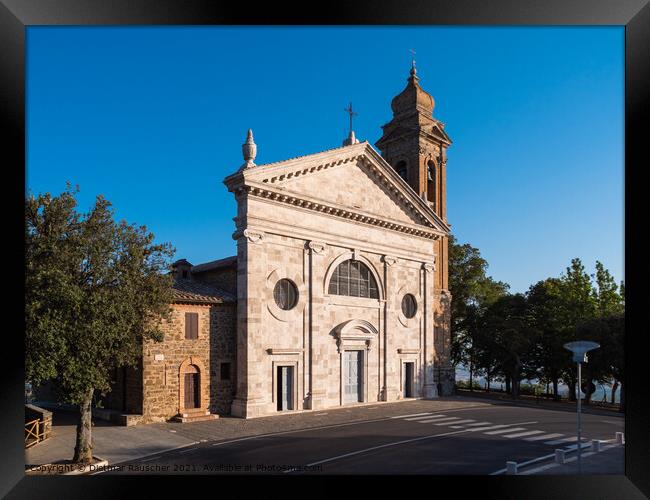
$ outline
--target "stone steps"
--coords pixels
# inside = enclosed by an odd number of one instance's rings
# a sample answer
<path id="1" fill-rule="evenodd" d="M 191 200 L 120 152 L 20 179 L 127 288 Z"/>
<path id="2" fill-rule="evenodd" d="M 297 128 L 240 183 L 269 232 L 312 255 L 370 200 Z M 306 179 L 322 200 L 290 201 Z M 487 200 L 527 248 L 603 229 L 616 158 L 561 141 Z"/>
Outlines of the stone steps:
<path id="1" fill-rule="evenodd" d="M 172 418 L 172 421 L 177 422 L 185 423 L 190 422 L 194 422 L 212 420 L 218 419 L 220 417 L 216 414 L 211 414 L 209 410 L 199 409 L 193 410 L 186 410 Z"/>

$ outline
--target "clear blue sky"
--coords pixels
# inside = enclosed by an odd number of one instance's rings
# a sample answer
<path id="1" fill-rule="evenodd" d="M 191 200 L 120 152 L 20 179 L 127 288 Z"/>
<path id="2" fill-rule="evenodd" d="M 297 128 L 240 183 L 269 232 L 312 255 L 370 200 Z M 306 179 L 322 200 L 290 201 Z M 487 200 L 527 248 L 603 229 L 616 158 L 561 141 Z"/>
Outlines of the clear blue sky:
<path id="1" fill-rule="evenodd" d="M 115 205 L 117 217 L 149 227 L 159 240 L 173 243 L 178 257 L 196 264 L 235 254 L 233 233 L 236 204 L 221 181 L 242 164 L 241 147 L 249 127 L 254 130 L 258 165 L 340 146 L 349 123 L 343 109 L 350 100 L 359 113 L 354 126 L 358 138 L 374 144 L 391 115 L 390 100 L 404 88 L 410 65 L 410 48 L 416 49 L 419 82 L 436 100 L 434 116 L 444 122 L 453 142 L 448 154 L 447 195 L 449 221 L 458 240 L 477 246 L 490 265 L 489 274 L 510 284 L 512 292 L 524 291 L 537 280 L 560 275 L 573 257 L 580 257 L 591 274 L 597 258 L 619 279 L 623 279 L 624 165 L 624 32 L 622 27 L 136 27 L 28 27 L 27 40 L 27 191 L 61 193 L 67 180 L 80 186 L 80 206 L 86 211 L 100 192 Z"/>

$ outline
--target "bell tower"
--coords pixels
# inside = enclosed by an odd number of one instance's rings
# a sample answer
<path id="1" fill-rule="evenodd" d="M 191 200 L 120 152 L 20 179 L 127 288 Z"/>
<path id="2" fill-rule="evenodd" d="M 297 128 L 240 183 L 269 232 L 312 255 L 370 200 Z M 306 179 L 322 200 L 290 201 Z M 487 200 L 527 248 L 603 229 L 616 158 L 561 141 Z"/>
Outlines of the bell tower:
<path id="1" fill-rule="evenodd" d="M 434 103 L 433 97 L 421 88 L 414 60 L 405 89 L 392 100 L 391 105 L 393 116 L 392 120 L 383 126 L 383 135 L 375 144 L 384 158 L 411 187 L 417 194 L 427 201 L 437 215 L 446 222 L 446 150 L 451 144 L 451 140 L 445 132 L 443 123 L 433 117 Z"/>

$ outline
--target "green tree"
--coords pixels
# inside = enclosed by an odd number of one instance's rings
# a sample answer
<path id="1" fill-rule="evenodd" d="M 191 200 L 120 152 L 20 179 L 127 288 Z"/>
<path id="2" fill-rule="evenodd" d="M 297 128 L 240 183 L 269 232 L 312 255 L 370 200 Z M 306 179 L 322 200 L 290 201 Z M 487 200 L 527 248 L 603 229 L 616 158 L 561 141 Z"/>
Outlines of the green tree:
<path id="1" fill-rule="evenodd" d="M 171 276 L 165 274 L 174 251 L 169 244 L 154 244 L 154 236 L 144 227 L 114 222 L 111 204 L 100 195 L 88 213 L 82 215 L 77 211 L 76 192 L 69 187 L 61 195 L 52 197 L 49 193 L 28 197 L 25 204 L 26 230 L 26 311 L 26 377 L 35 387 L 52 380 L 60 400 L 79 406 L 79 416 L 73 462 L 88 464 L 92 461 L 91 406 L 94 391 L 109 392 L 112 369 L 124 366 L 135 366 L 144 339 L 162 340 L 159 324 L 169 315 L 171 298 Z"/>
<path id="2" fill-rule="evenodd" d="M 615 280 L 601 262 L 596 261 L 596 273 L 592 276 L 595 278 L 596 286 L 594 289 L 594 293 L 596 304 L 596 314 L 601 317 L 619 314 L 624 311 L 624 285 L 622 282 L 620 293 L 617 287 Z"/>
<path id="3" fill-rule="evenodd" d="M 566 326 L 566 315 L 567 315 L 561 281 L 556 278 L 548 278 L 531 286 L 527 292 L 529 326 L 534 340 L 533 358 L 537 373 L 537 378 L 552 382 L 554 398 L 559 400 L 558 386 L 561 376 L 567 364 L 567 356 L 568 352 L 562 345 L 568 341 L 568 332 Z"/>
<path id="4" fill-rule="evenodd" d="M 476 342 L 475 337 L 477 333 L 477 321 L 481 314 L 483 309 L 505 294 L 509 288 L 507 284 L 494 280 L 486 274 L 488 264 L 486 260 L 481 257 L 479 249 L 467 243 L 462 245 L 458 244 L 454 236 L 450 234 L 449 241 L 449 288 L 452 295 L 451 310 L 452 357 L 453 363 L 466 365 L 470 371 L 470 383 L 473 378 L 477 360 Z"/>
<path id="5" fill-rule="evenodd" d="M 565 321 L 566 342 L 579 340 L 578 328 L 581 323 L 595 317 L 597 310 L 596 292 L 592 285 L 591 279 L 579 258 L 574 258 L 560 279 L 562 294 L 564 298 L 563 321 Z M 571 401 L 576 401 L 577 370 L 568 351 L 567 350 L 566 361 L 562 371 L 562 377 L 569 388 L 569 397 Z"/>
<path id="6" fill-rule="evenodd" d="M 513 398 L 518 398 L 520 382 L 523 378 L 532 378 L 534 374 L 533 355 L 534 343 L 529 324 L 527 298 L 522 294 L 514 294 L 501 297 L 485 309 L 480 327 L 481 333 L 481 343 L 492 358 L 496 358 L 510 389 Z"/>

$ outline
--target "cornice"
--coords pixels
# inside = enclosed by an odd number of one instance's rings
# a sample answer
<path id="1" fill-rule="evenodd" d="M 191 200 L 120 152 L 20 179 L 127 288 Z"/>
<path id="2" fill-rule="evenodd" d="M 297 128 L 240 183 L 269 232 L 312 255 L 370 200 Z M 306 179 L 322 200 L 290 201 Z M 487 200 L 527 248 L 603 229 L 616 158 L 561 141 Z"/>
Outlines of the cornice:
<path id="1" fill-rule="evenodd" d="M 435 240 L 447 234 L 445 232 L 435 229 L 430 222 L 423 220 L 428 227 L 397 221 L 366 212 L 341 205 L 277 188 L 256 183 L 241 186 L 235 191 L 236 196 L 247 195 L 282 204 L 300 208 L 334 217 L 350 220 L 359 223 L 371 225 L 398 232 L 428 239 Z"/>
<path id="2" fill-rule="evenodd" d="M 300 193 L 291 192 L 283 187 L 274 184 L 290 178 L 305 175 L 339 166 L 356 160 L 368 169 L 372 175 L 397 197 L 399 201 L 407 206 L 415 216 L 431 227 L 438 236 L 446 235 L 450 230 L 448 223 L 439 217 L 431 208 L 394 170 L 368 142 L 361 143 L 271 164 L 262 165 L 228 176 L 224 181 L 228 189 L 238 198 L 243 194 L 252 193 L 264 196 L 281 202 L 292 199 L 290 204 L 302 206 L 301 200 L 313 202 L 307 207 L 314 211 L 322 206 L 321 212 L 331 208 L 327 213 L 350 214 L 345 217 L 355 220 L 377 219 L 377 216 L 361 211 L 355 211 L 334 203 L 309 197 Z M 391 228 L 390 224 L 404 226 L 398 230 L 406 233 L 415 234 L 414 226 L 382 218 L 383 227 Z M 425 236 L 432 240 L 436 238 L 431 236 Z M 259 189 L 254 191 L 252 187 Z M 275 195 L 281 193 L 280 197 Z"/>

